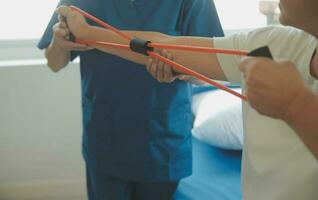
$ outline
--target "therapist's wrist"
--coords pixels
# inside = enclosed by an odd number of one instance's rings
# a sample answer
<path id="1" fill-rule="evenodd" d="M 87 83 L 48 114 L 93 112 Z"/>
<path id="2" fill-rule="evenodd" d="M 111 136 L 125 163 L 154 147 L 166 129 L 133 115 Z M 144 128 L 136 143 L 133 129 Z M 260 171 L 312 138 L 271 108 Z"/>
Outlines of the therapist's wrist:
<path id="1" fill-rule="evenodd" d="M 76 29 L 74 29 L 72 33 L 73 33 L 76 38 L 83 39 L 88 39 L 90 38 L 90 34 L 91 32 L 92 26 L 88 24 L 84 24 L 77 26 Z"/>

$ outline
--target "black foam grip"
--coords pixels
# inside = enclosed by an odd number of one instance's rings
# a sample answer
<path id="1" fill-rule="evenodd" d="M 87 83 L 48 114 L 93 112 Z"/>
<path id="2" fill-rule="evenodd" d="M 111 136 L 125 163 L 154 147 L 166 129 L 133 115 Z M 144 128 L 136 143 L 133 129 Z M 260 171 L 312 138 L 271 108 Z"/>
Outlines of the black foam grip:
<path id="1" fill-rule="evenodd" d="M 248 56 L 259 57 L 265 57 L 271 59 L 273 59 L 273 57 L 268 46 L 264 46 L 259 48 L 258 48 L 252 51 L 247 54 Z"/>
<path id="2" fill-rule="evenodd" d="M 135 52 L 141 54 L 148 56 L 149 56 L 148 51 L 153 51 L 153 48 L 148 46 L 149 42 L 150 43 L 152 42 L 148 41 L 138 38 L 135 38 L 131 40 L 130 45 L 130 49 Z"/>

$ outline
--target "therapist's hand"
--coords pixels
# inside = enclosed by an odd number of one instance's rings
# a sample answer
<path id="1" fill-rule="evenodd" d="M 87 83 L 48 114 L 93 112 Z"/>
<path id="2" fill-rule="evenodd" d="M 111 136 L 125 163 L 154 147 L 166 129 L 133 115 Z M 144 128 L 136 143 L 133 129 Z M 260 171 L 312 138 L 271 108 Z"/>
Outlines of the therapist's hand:
<path id="1" fill-rule="evenodd" d="M 300 112 L 310 97 L 312 96 L 311 93 L 304 83 L 294 64 L 290 62 L 275 62 L 269 59 L 263 58 L 255 58 L 247 57 L 242 59 L 239 68 L 243 72 L 246 84 L 246 93 L 250 105 L 260 113 L 274 118 L 278 118 L 286 121 L 292 113 Z"/>
<path id="2" fill-rule="evenodd" d="M 93 48 L 91 47 L 86 46 L 88 45 L 78 44 L 68 40 L 70 39 L 70 31 L 66 23 L 64 18 L 61 16 L 59 16 L 59 22 L 54 25 L 53 28 L 53 38 L 51 44 L 51 46 L 57 47 L 60 51 L 70 52 L 71 51 L 83 51 L 90 50 Z"/>
<path id="3" fill-rule="evenodd" d="M 181 80 L 185 80 L 187 76 L 185 75 L 176 75 L 174 74 L 171 66 L 163 62 L 158 59 L 150 58 L 146 67 L 147 71 L 156 79 L 161 83 L 170 83 L 177 79 Z M 173 60 L 173 55 L 166 50 L 165 49 L 160 52 L 161 56 L 162 56 L 171 60 Z"/>
<path id="4" fill-rule="evenodd" d="M 60 16 L 61 18 L 65 19 L 66 22 L 69 29 L 74 35 L 77 38 L 81 38 L 85 35 L 86 31 L 89 27 L 89 25 L 86 21 L 83 15 L 78 12 L 73 10 L 67 6 L 61 6 L 57 8 L 56 11 Z"/>

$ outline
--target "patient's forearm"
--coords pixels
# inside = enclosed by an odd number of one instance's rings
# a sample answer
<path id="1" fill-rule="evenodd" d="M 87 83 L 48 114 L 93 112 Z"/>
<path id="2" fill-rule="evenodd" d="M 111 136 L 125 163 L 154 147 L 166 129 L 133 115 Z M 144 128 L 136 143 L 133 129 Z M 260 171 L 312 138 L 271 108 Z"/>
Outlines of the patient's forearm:
<path id="1" fill-rule="evenodd" d="M 216 56 L 212 54 L 192 52 L 173 50 L 169 50 L 173 56 L 173 60 L 189 68 L 210 78 L 215 79 L 222 80 L 226 80 L 225 76 L 220 66 Z M 123 31 L 127 34 L 133 37 L 141 38 L 148 41 L 170 44 L 186 45 L 206 47 L 213 47 L 213 42 L 211 38 L 190 37 L 178 36 L 171 36 L 155 32 L 126 31 Z M 81 34 L 77 36 L 81 39 L 85 39 L 103 41 L 125 44 L 129 44 L 129 41 L 122 38 L 111 31 L 110 30 L 93 26 L 90 26 Z M 145 65 L 148 61 L 149 57 L 130 51 L 121 49 L 110 48 L 103 46 L 94 46 L 94 47 L 103 51 L 123 58 L 137 63 Z M 155 51 L 159 51 L 156 48 Z"/>
<path id="2" fill-rule="evenodd" d="M 310 99 L 306 102 L 301 102 L 300 106 L 294 108 L 295 112 L 292 112 L 292 114 L 288 120 L 286 121 L 296 132 L 306 145 L 316 158 L 318 161 L 318 126 L 317 122 L 318 116 L 318 96 L 314 94 L 312 94 Z"/>

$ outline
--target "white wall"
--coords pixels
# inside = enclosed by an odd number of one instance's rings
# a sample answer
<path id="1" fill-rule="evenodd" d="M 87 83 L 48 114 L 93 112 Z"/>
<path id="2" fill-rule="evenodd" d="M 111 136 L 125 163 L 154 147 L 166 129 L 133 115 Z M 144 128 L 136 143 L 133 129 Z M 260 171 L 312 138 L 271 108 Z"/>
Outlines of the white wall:
<path id="1" fill-rule="evenodd" d="M 19 66 L 15 66 L 11 64 L 11 66 L 0 66 L 0 199 L 62 199 L 62 195 L 67 199 L 79 199 L 84 196 L 85 191 L 84 182 L 85 173 L 84 164 L 81 154 L 81 128 L 80 85 L 79 70 L 78 66 L 73 64 L 55 75 L 43 64 Z"/>

